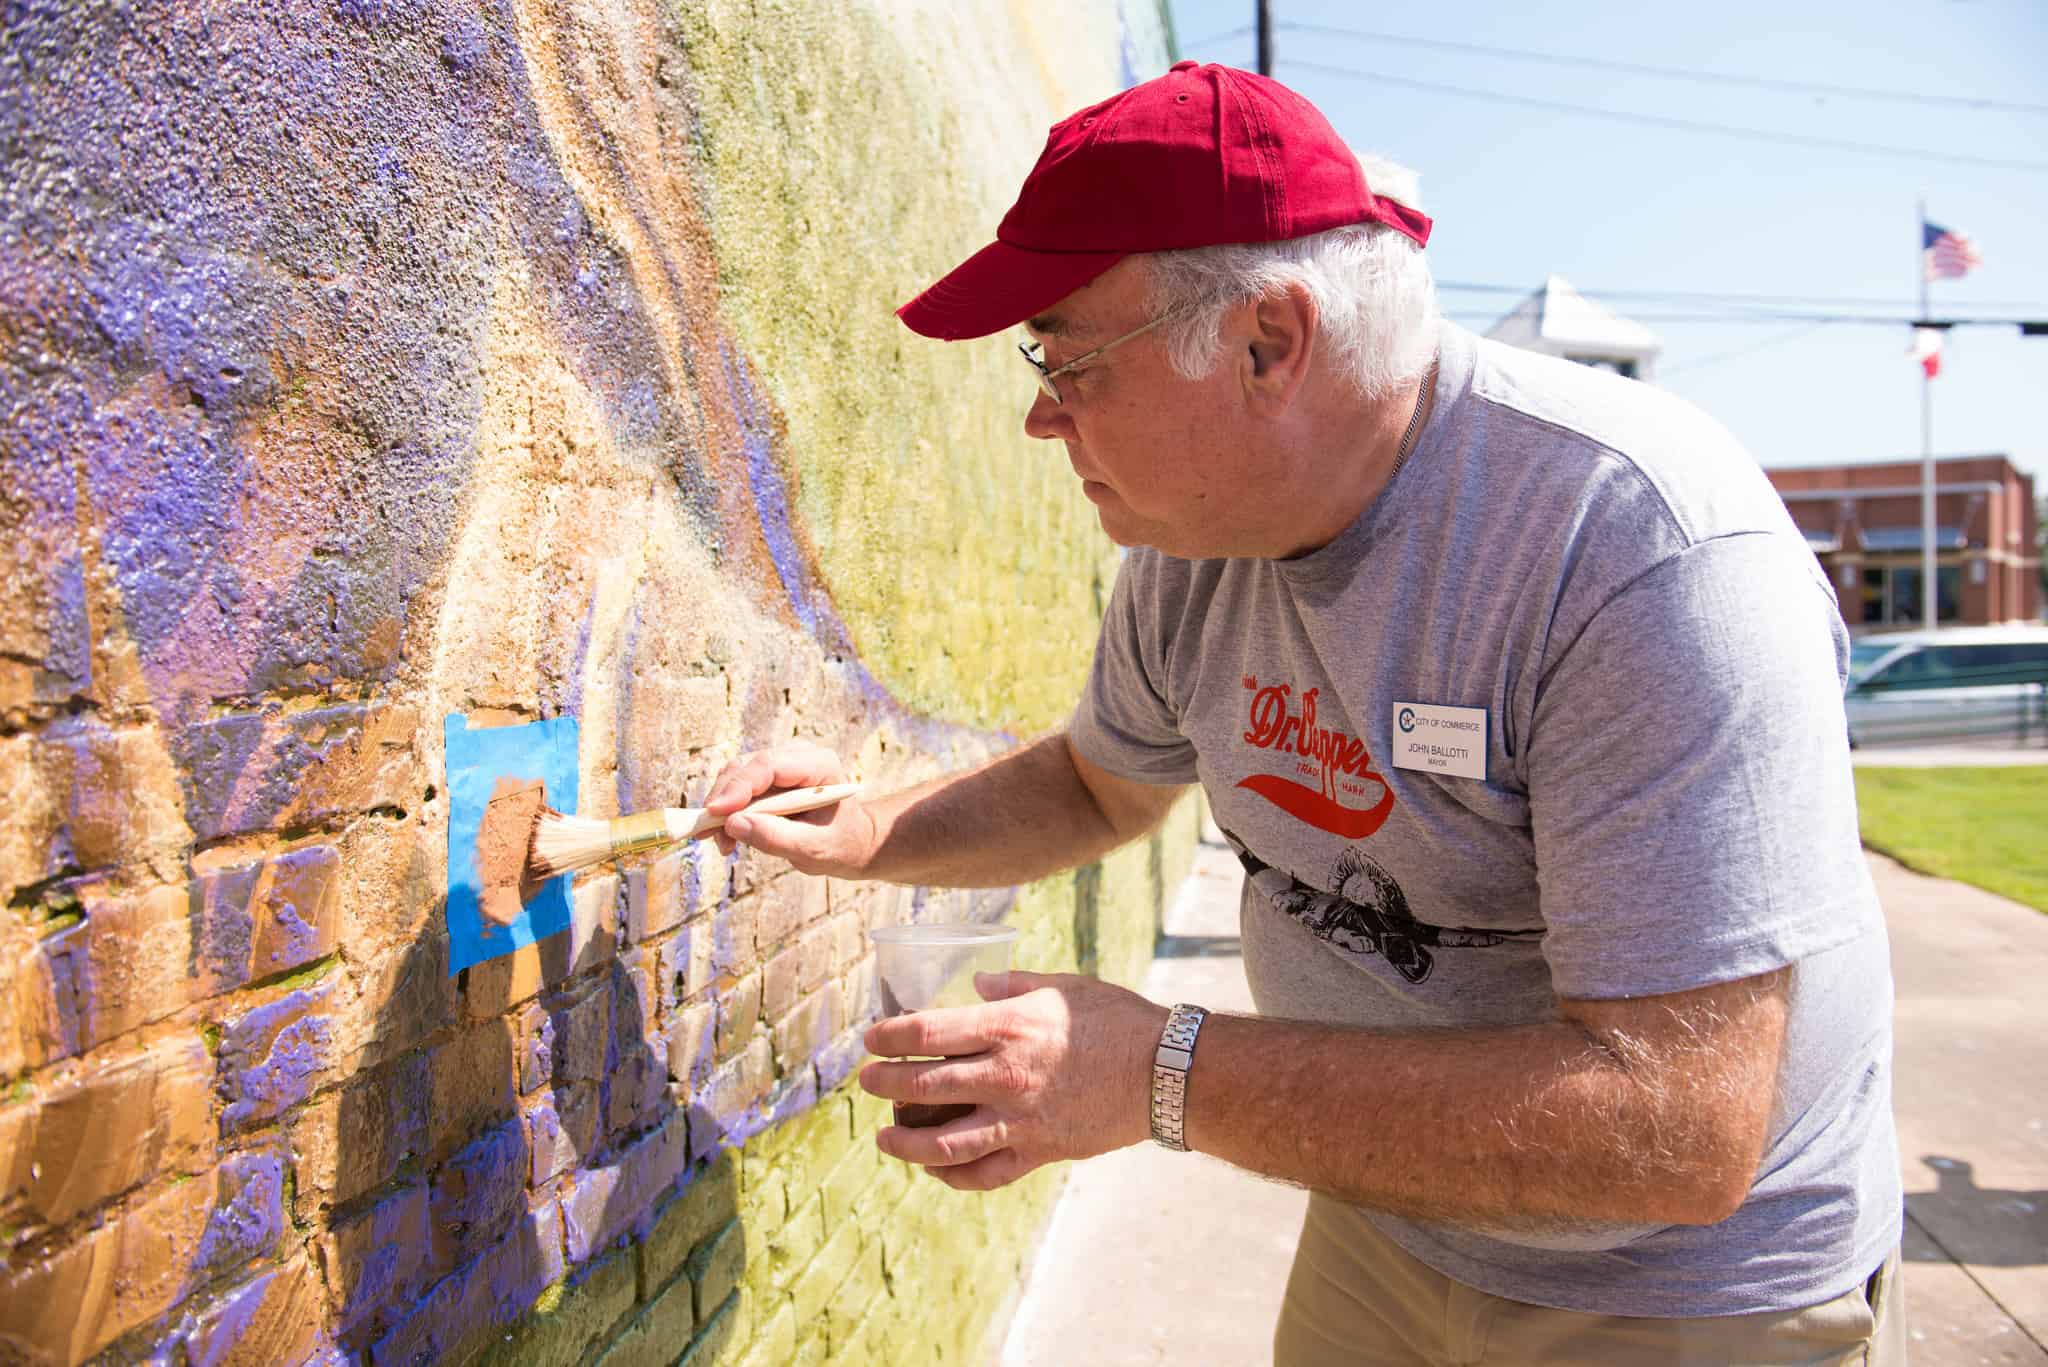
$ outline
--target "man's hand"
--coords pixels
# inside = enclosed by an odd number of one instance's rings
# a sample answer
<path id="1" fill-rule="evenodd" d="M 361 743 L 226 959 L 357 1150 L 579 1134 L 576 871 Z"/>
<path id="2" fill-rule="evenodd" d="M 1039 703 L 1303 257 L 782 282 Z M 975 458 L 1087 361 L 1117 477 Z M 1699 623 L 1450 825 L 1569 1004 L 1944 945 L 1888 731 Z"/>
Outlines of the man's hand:
<path id="1" fill-rule="evenodd" d="M 973 1112 L 934 1128 L 887 1126 L 877 1133 L 877 1146 L 888 1155 L 924 1166 L 946 1184 L 962 1191 L 1000 1188 L 1049 1161 L 1086 1158 L 1148 1138 L 1152 1059 L 1168 1014 L 1167 1008 L 1092 977 L 1011 972 L 1007 995 L 981 1006 L 935 1009 L 879 1020 L 865 1035 L 868 1051 L 891 1060 L 863 1067 L 859 1082 L 869 1093 L 892 1100 L 930 1104 L 974 1104 Z"/>
<path id="2" fill-rule="evenodd" d="M 801 872 L 848 878 L 861 877 L 877 843 L 876 822 L 857 796 L 824 808 L 787 817 L 757 815 L 737 817 L 713 837 L 722 853 L 730 854 L 739 842 L 788 861 Z M 723 769 L 714 780 L 704 807 L 710 814 L 726 816 L 774 791 L 844 782 L 844 771 L 835 753 L 811 742 L 795 741 L 748 755 Z"/>

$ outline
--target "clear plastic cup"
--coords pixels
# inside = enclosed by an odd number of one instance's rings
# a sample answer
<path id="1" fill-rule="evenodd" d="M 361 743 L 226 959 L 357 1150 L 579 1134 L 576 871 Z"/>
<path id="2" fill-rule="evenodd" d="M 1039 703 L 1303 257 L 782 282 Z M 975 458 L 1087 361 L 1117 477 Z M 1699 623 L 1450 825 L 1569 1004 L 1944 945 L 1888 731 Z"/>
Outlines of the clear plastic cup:
<path id="1" fill-rule="evenodd" d="M 977 974 L 991 974 L 1006 982 L 1018 933 L 1014 927 L 978 924 L 944 923 L 882 927 L 869 931 L 876 952 L 878 985 L 885 1017 L 938 1007 L 979 1004 L 984 999 L 976 986 Z M 934 1126 L 968 1113 L 974 1108 L 967 1104 L 931 1105 L 899 1102 L 895 1104 L 896 1123 L 914 1127 Z M 1003 983 L 988 984 L 990 992 L 999 992 Z"/>

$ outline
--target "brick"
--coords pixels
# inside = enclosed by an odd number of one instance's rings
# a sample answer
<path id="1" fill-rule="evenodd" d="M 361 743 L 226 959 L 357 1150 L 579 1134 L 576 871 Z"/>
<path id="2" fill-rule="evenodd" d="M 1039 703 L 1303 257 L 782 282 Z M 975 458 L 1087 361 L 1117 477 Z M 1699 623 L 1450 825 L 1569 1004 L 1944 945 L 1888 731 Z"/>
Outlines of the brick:
<path id="1" fill-rule="evenodd" d="M 619 947 L 621 880 L 616 874 L 583 875 L 571 888 L 571 924 L 567 944 L 567 970 L 572 975 L 603 964 L 614 958 Z"/>
<path id="2" fill-rule="evenodd" d="M 555 946 L 555 936 L 539 943 L 527 945 L 464 969 L 460 975 L 463 1015 L 471 1021 L 493 1020 L 514 1007 L 527 1002 L 568 978 L 565 953 L 549 953 Z M 563 962 L 551 966 L 551 958 Z"/>
<path id="3" fill-rule="evenodd" d="M 318 1097 L 292 1120 L 290 1127 L 299 1218 L 308 1221 L 321 1206 L 342 1204 L 390 1180 L 402 1161 L 426 1149 L 433 1086 L 425 1055 L 413 1055 L 386 1069 L 353 1077 L 340 1088 Z"/>
<path id="4" fill-rule="evenodd" d="M 743 1316 L 738 1296 L 734 1295 L 721 1305 L 707 1323 L 701 1324 L 687 1351 L 676 1363 L 674 1367 L 716 1367 L 729 1361 L 728 1354 L 742 1338 Z"/>
<path id="5" fill-rule="evenodd" d="M 0 1109 L 0 1208 L 19 1199 L 18 1213 L 39 1224 L 58 1225 L 165 1172 L 185 1172 L 201 1166 L 215 1136 L 211 1110 L 212 1063 L 197 1035 L 182 1034 L 152 1042 L 143 1052 L 86 1060 L 84 1068 L 52 1083 L 33 1101 Z"/>
<path id="6" fill-rule="evenodd" d="M 333 951 L 338 937 L 339 855 L 332 846 L 316 846 L 296 850 L 265 862 L 248 906 L 253 928 L 249 972 L 252 979 L 264 979 L 321 959 Z"/>
<path id="7" fill-rule="evenodd" d="M 688 1260 L 687 1272 L 696 1289 L 696 1302 L 699 1318 L 707 1318 L 736 1289 L 746 1264 L 746 1244 L 744 1231 L 737 1220 L 733 1220 L 716 1234 L 701 1244 Z"/>
<path id="8" fill-rule="evenodd" d="M 800 989 L 806 992 L 814 990 L 838 972 L 837 954 L 838 930 L 831 921 L 814 924 L 803 933 L 798 942 L 800 957 Z"/>
<path id="9" fill-rule="evenodd" d="M 600 1082 L 605 1075 L 610 1051 L 612 1002 L 609 983 L 589 984 L 580 995 L 548 1004 L 551 1021 L 549 1044 L 552 1066 L 550 1077 L 556 1082 Z"/>
<path id="10" fill-rule="evenodd" d="M 640 1296 L 643 1300 L 683 1268 L 695 1246 L 738 1215 L 738 1163 L 730 1153 L 720 1155 L 689 1179 L 678 1195 L 658 1211 L 646 1236 L 636 1244 Z"/>
<path id="11" fill-rule="evenodd" d="M 306 1098 L 333 1076 L 335 1029 L 332 1011 L 336 983 L 332 974 L 326 980 L 306 988 L 293 990 L 222 1021 L 218 1066 L 218 1089 L 225 1104 L 220 1123 L 224 1134 L 267 1123 Z"/>
<path id="12" fill-rule="evenodd" d="M 685 917 L 685 867 L 690 858 L 689 853 L 678 851 L 657 858 L 629 872 L 627 879 L 627 908 L 623 936 L 628 942 L 637 943 L 659 935 L 681 924 Z"/>
<path id="13" fill-rule="evenodd" d="M 658 1035 L 648 1040 L 619 1041 L 617 1054 L 604 1087 L 606 1127 L 609 1134 L 616 1136 L 638 1131 L 653 1123 L 668 1100 L 668 1047 L 666 1038 Z"/>
<path id="14" fill-rule="evenodd" d="M 76 1053 L 88 1047 L 87 1028 L 82 1016 L 78 986 L 86 974 L 89 929 L 82 921 L 58 932 L 39 936 L 22 926 L 0 934 L 0 1076 L 14 1076 Z"/>
<path id="15" fill-rule="evenodd" d="M 338 1070 L 346 1075 L 378 1067 L 410 1053 L 436 1034 L 461 1021 L 456 979 L 446 973 L 446 932 L 436 927 L 415 943 L 364 959 L 350 957 L 347 976 L 352 995 L 344 1010 L 337 1059 Z"/>
<path id="16" fill-rule="evenodd" d="M 675 934 L 660 942 L 659 948 L 662 995 L 665 1007 L 672 1010 L 684 1003 L 702 997 L 714 981 L 711 969 L 713 934 L 713 923 L 708 917 L 686 924 Z"/>
<path id="17" fill-rule="evenodd" d="M 764 1307 L 756 1313 L 756 1326 L 746 1354 L 741 1360 L 742 1367 L 791 1367 L 798 1350 L 799 1327 L 793 1307 L 784 1297 L 771 1307 Z"/>
<path id="18" fill-rule="evenodd" d="M 849 1146 L 828 1171 L 819 1189 L 823 1217 L 828 1229 L 835 1229 L 852 1222 L 855 1205 L 862 1194 L 879 1179 L 883 1157 L 868 1135 L 864 1135 Z"/>
<path id="19" fill-rule="evenodd" d="M 598 1088 L 592 1084 L 565 1084 L 559 1087 L 545 1089 L 523 1104 L 522 1111 L 531 1158 L 529 1185 L 538 1188 L 579 1164 L 583 1155 L 593 1152 L 598 1138 Z"/>
<path id="20" fill-rule="evenodd" d="M 886 1297 L 887 1284 L 883 1274 L 879 1239 L 868 1239 L 863 1242 L 852 1267 L 834 1295 L 827 1302 L 823 1311 L 825 1333 L 835 1355 L 850 1350 L 859 1337 L 861 1323 L 872 1307 Z M 1007 1286 L 1016 1279 L 992 1285 Z"/>
<path id="21" fill-rule="evenodd" d="M 197 919 L 198 954 L 214 981 L 228 987 L 270 978 L 323 958 L 334 950 L 338 934 L 339 856 L 332 846 L 321 845 L 292 851 L 276 858 L 211 870 L 188 883 L 188 901 Z"/>
<path id="22" fill-rule="evenodd" d="M 17 889 L 63 872 L 67 862 L 65 842 L 60 838 L 66 826 L 59 771 L 64 756 L 39 736 L 24 734 L 0 739 L 0 809 L 8 812 L 8 820 L 0 823 L 0 905 L 11 899 Z"/>
<path id="23" fill-rule="evenodd" d="M 613 1030 L 615 1039 L 622 1042 L 653 1039 L 659 1032 L 660 1015 L 657 983 L 660 973 L 659 953 L 648 947 L 636 947 L 619 956 L 611 975 L 613 998 Z"/>
<path id="24" fill-rule="evenodd" d="M 710 917 L 709 936 L 709 969 L 713 979 L 731 979 L 741 977 L 760 962 L 755 943 L 755 924 L 759 914 L 759 898 L 750 896 L 739 898 L 718 908 Z"/>
<path id="25" fill-rule="evenodd" d="M 792 871 L 771 880 L 760 892 L 760 909 L 756 925 L 757 952 L 764 958 L 795 942 L 801 929 L 823 919 L 828 914 L 829 904 L 826 880 L 796 873 Z"/>
<path id="26" fill-rule="evenodd" d="M 68 1362 L 83 1361 L 116 1339 L 169 1311 L 192 1290 L 193 1273 L 213 1212 L 218 1181 L 211 1171 L 161 1189 L 47 1258 L 24 1264 L 0 1275 L 0 1341 L 33 1360 L 42 1357 Z"/>
<path id="27" fill-rule="evenodd" d="M 806 997 L 773 1028 L 772 1037 L 778 1067 L 785 1076 L 804 1066 L 833 1043 L 841 1028 L 839 991 L 836 982 Z"/>
<path id="28" fill-rule="evenodd" d="M 371 1367 L 427 1367 L 431 1364 L 461 1362 L 480 1352 L 489 1340 L 520 1320 L 550 1284 L 560 1280 L 564 1273 L 558 1204 L 551 1197 L 538 1201 L 509 1233 L 482 1256 L 433 1285 L 410 1315 L 370 1347 Z"/>
<path id="29" fill-rule="evenodd" d="M 534 1308 L 510 1333 L 494 1340 L 478 1360 L 478 1367 L 525 1367 L 529 1364 L 578 1363 L 592 1344 L 610 1337 L 612 1329 L 635 1305 L 635 1279 L 631 1255 L 621 1252 L 577 1270 L 567 1282 L 543 1295 Z"/>
<path id="30" fill-rule="evenodd" d="M 405 808 L 425 783 L 414 742 L 420 719 L 416 708 L 389 704 L 348 704 L 288 714 L 277 708 L 237 714 L 186 728 L 172 738 L 172 746 L 190 779 L 185 810 L 194 835 L 201 841 L 243 832 L 315 824 L 375 808 Z"/>
<path id="31" fill-rule="evenodd" d="M 59 797 L 63 822 L 48 836 L 48 853 L 40 862 L 53 873 L 64 864 L 88 870 L 123 865 L 146 865 L 167 873 L 194 839 L 178 769 L 155 726 L 114 730 L 93 718 L 60 720 L 42 732 L 38 768 L 47 787 Z"/>
<path id="32" fill-rule="evenodd" d="M 195 911 L 188 886 L 183 884 L 125 897 L 86 901 L 86 965 L 78 981 L 79 1011 L 88 1047 L 169 1016 L 186 1006 L 237 985 L 233 979 L 218 976 L 203 961 L 194 942 Z"/>
<path id="33" fill-rule="evenodd" d="M 597 1367 L 667 1367 L 677 1358 L 677 1345 L 688 1340 L 695 1326 L 694 1305 L 689 1281 L 679 1280 L 645 1306 L 597 1359 Z"/>
<path id="34" fill-rule="evenodd" d="M 330 1344 L 323 1330 L 326 1309 L 319 1282 L 303 1253 L 292 1256 L 283 1266 L 256 1275 L 220 1296 L 195 1322 L 185 1341 L 185 1361 L 192 1367 L 265 1367 L 281 1363 L 306 1363 Z"/>
<path id="35" fill-rule="evenodd" d="M 430 1245 L 428 1188 L 422 1183 L 407 1184 L 316 1236 L 313 1245 L 333 1301 L 335 1333 L 348 1337 L 361 1325 L 383 1330 L 410 1308 L 425 1283 L 427 1255 Z"/>
<path id="36" fill-rule="evenodd" d="M 797 1194 L 808 1190 L 792 1183 L 790 1199 L 794 1208 L 780 1226 L 754 1226 L 761 1247 L 745 1268 L 744 1279 L 749 1289 L 758 1295 L 787 1292 L 827 1241 L 822 1214 L 822 1204 L 814 1194 L 799 1201 Z"/>
<path id="37" fill-rule="evenodd" d="M 519 1070 L 519 1089 L 523 1095 L 529 1095 L 540 1089 L 552 1079 L 554 1074 L 553 1054 L 554 1024 L 552 1013 L 537 1003 L 528 1005 L 520 1014 L 517 1038 L 517 1058 Z"/>
<path id="38" fill-rule="evenodd" d="M 855 1072 L 868 1057 L 864 1040 L 865 1023 L 856 1022 L 828 1042 L 813 1055 L 811 1061 L 818 1089 L 822 1092 L 829 1092 L 838 1088 Z"/>
<path id="39" fill-rule="evenodd" d="M 774 1081 L 771 1044 L 765 1037 L 756 1036 L 744 1051 L 719 1066 L 692 1098 L 691 1149 L 693 1158 L 704 1156 L 719 1144 L 736 1145 L 761 1127 L 760 1102 L 766 1097 Z"/>
<path id="40" fill-rule="evenodd" d="M 766 960 L 761 973 L 762 992 L 761 1013 L 767 1020 L 776 1021 L 786 1016 L 801 996 L 802 956 L 798 946 L 792 945 Z"/>
<path id="41" fill-rule="evenodd" d="M 429 1058 L 432 1094 L 426 1154 L 434 1162 L 474 1136 L 516 1115 L 512 1032 L 502 1022 L 475 1026 L 431 1051 Z"/>
<path id="42" fill-rule="evenodd" d="M 867 955 L 869 946 L 862 916 L 855 912 L 835 914 L 829 922 L 833 948 L 833 971 L 842 973 Z"/>
<path id="43" fill-rule="evenodd" d="M 668 1071 L 671 1078 L 693 1089 L 702 1083 L 715 1063 L 716 1034 L 715 1030 L 716 1008 L 712 1002 L 700 1002 L 679 1010 L 669 1033 Z"/>
<path id="44" fill-rule="evenodd" d="M 881 1007 L 874 959 L 871 955 L 860 960 L 851 968 L 840 976 L 843 1016 L 849 1025 L 865 1026 L 880 1018 Z"/>
<path id="45" fill-rule="evenodd" d="M 216 1204 L 190 1267 L 207 1277 L 218 1276 L 276 1248 L 286 1227 L 283 1206 L 285 1159 L 280 1150 L 260 1150 L 232 1154 L 219 1165 Z"/>
<path id="46" fill-rule="evenodd" d="M 712 911 L 724 901 L 730 888 L 730 859 L 718 852 L 714 843 L 706 841 L 686 847 L 690 860 L 684 867 L 684 898 L 686 919 L 696 918 Z"/>
<path id="47" fill-rule="evenodd" d="M 562 1208 L 566 1245 L 571 1262 L 584 1262 L 629 1230 L 640 1231 L 648 1226 L 662 1197 L 673 1188 L 687 1165 L 687 1123 L 679 1111 L 658 1128 L 622 1151 L 607 1165 L 576 1170 L 562 1181 Z"/>
<path id="48" fill-rule="evenodd" d="M 524 1123 L 516 1118 L 494 1129 L 452 1155 L 433 1175 L 430 1200 L 432 1266 L 436 1271 L 451 1269 L 497 1241 L 522 1215 L 531 1163 Z"/>
<path id="49" fill-rule="evenodd" d="M 745 976 L 717 994 L 718 1018 L 716 1030 L 716 1056 L 720 1062 L 725 1062 L 750 1045 L 760 1016 L 762 976 L 757 972 Z"/>

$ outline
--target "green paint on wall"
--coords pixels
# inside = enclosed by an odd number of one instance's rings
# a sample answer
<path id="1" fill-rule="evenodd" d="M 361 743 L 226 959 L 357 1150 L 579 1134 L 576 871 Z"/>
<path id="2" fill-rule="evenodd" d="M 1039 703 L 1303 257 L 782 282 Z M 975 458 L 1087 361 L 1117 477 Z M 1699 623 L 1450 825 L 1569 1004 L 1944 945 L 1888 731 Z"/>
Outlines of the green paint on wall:
<path id="1" fill-rule="evenodd" d="M 892 310 L 989 238 L 1055 113 L 1009 52 L 991 91 L 980 78 L 1004 39 L 975 25 L 927 23 L 914 49 L 882 13 L 857 6 L 823 8 L 793 0 L 712 0 L 679 16 L 697 100 L 699 196 L 713 233 L 724 311 L 768 387 L 784 424 L 795 511 L 865 664 L 912 708 L 964 723 L 1044 732 L 1066 717 L 1085 675 L 1102 588 L 1113 574 L 1114 556 L 1059 447 L 1026 439 L 1020 425 L 1033 388 L 1006 338 L 945 345 L 911 335 Z M 1114 15 L 1103 12 L 1099 41 L 1115 50 Z M 1005 82 L 1039 101 L 1012 104 Z"/>

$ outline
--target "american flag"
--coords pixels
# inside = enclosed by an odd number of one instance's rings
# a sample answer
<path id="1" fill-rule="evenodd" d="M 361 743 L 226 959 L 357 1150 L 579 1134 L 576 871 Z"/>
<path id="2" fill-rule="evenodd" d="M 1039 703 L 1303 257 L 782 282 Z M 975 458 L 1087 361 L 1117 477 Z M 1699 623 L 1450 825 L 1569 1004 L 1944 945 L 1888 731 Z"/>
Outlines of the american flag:
<path id="1" fill-rule="evenodd" d="M 1960 278 L 1982 264 L 1982 259 L 1974 243 L 1966 234 L 1923 220 L 1923 254 L 1925 278 L 1929 280 Z"/>

